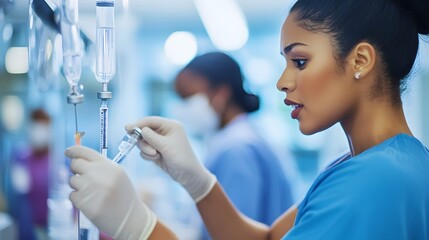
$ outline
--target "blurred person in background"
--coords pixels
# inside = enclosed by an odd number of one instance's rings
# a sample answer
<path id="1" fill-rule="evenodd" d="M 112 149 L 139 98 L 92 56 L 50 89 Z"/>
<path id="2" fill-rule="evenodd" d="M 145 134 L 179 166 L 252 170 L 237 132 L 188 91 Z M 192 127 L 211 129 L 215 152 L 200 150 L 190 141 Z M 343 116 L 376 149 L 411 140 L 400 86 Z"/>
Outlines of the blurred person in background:
<path id="1" fill-rule="evenodd" d="M 48 208 L 47 204 L 49 184 L 49 148 L 51 131 L 50 127 L 51 119 L 47 112 L 40 108 L 31 111 L 29 130 L 28 134 L 29 148 L 16 150 L 13 157 L 11 178 L 13 197 L 9 207 L 12 215 L 17 222 L 19 239 L 26 240 L 39 239 L 47 239 L 47 224 Z"/>
<path id="2" fill-rule="evenodd" d="M 187 64 L 178 74 L 174 82 L 176 91 L 182 100 L 181 104 L 175 108 L 175 115 L 184 125 L 190 134 L 199 136 L 208 143 L 204 162 L 208 169 L 215 175 L 234 204 L 244 215 L 263 223 L 269 225 L 293 204 L 292 193 L 287 179 L 278 158 L 259 134 L 249 117 L 250 114 L 259 110 L 260 102 L 259 97 L 246 91 L 243 86 L 243 76 L 239 64 L 230 56 L 221 52 L 211 52 L 196 57 Z M 207 230 L 203 229 L 203 238 L 208 240 Z M 283 159 L 287 162 L 292 159 Z"/>

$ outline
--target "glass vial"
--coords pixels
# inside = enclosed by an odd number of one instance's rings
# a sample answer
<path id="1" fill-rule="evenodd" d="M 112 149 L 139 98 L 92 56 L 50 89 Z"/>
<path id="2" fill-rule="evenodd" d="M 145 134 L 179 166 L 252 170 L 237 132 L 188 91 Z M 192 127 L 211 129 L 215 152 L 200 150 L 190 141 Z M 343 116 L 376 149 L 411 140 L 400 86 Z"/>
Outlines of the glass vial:
<path id="1" fill-rule="evenodd" d="M 127 133 L 123 138 L 118 148 L 119 150 L 118 154 L 113 158 L 113 161 L 117 163 L 121 163 L 132 149 L 137 144 L 138 140 L 142 139 L 141 131 L 140 129 L 136 127 L 131 133 Z"/>

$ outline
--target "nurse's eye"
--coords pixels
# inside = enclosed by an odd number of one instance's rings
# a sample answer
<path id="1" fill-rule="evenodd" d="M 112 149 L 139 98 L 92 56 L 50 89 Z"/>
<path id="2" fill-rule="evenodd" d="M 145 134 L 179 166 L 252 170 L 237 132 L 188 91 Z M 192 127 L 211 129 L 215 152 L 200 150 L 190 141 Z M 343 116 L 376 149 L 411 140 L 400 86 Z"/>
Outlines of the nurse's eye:
<path id="1" fill-rule="evenodd" d="M 307 59 L 292 59 L 292 60 L 297 68 L 301 70 L 305 68 L 307 61 Z"/>

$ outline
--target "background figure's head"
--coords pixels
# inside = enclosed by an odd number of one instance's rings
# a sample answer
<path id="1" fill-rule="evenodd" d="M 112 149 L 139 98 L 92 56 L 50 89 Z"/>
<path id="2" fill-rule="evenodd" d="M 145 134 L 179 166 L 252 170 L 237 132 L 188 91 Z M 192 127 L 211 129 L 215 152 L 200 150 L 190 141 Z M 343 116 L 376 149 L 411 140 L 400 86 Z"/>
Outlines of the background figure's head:
<path id="1" fill-rule="evenodd" d="M 29 136 L 29 141 L 32 148 L 35 153 L 42 153 L 47 152 L 49 146 L 50 140 L 50 127 L 51 119 L 48 113 L 41 108 L 37 108 L 32 111 L 30 115 Z"/>
<path id="2" fill-rule="evenodd" d="M 186 101 L 201 101 L 200 108 L 194 107 L 204 112 L 195 113 L 194 117 L 196 121 L 203 122 L 211 122 L 205 117 L 210 116 L 218 119 L 212 125 L 218 125 L 215 127 L 222 127 L 239 114 L 244 113 L 250 113 L 259 110 L 259 97 L 246 91 L 243 86 L 243 76 L 239 64 L 232 58 L 225 53 L 217 52 L 211 52 L 196 57 L 180 71 L 175 80 L 175 89 L 179 96 Z M 204 101 L 205 106 L 202 106 Z"/>
<path id="3" fill-rule="evenodd" d="M 312 134 L 325 129 L 339 122 L 343 123 L 359 112 L 359 105 L 363 103 L 382 103 L 395 109 L 402 109 L 401 92 L 405 87 L 405 80 L 410 73 L 416 58 L 419 42 L 419 34 L 429 34 L 429 1 L 425 0 L 324 0 L 298 0 L 291 8 L 290 13 L 282 27 L 281 40 L 281 51 L 288 63 L 277 85 L 278 89 L 287 93 L 289 102 L 294 106 L 293 117 L 299 119 L 301 131 L 306 134 Z"/>

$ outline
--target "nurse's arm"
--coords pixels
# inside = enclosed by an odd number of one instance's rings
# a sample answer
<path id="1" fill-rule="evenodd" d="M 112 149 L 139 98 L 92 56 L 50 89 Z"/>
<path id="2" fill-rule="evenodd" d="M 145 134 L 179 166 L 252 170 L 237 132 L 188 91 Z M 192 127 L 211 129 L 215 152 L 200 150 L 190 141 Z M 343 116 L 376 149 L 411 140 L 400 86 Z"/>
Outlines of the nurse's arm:
<path id="1" fill-rule="evenodd" d="M 297 213 L 297 209 L 298 209 L 297 205 L 294 204 L 284 213 L 272 224 L 270 234 L 270 238 L 268 239 L 280 239 L 293 227 Z"/>
<path id="2" fill-rule="evenodd" d="M 179 238 L 168 228 L 162 223 L 159 221 L 157 221 L 157 222 L 154 229 L 148 239 L 149 240 L 162 240 L 166 239 L 173 240 L 178 240 Z"/>
<path id="3" fill-rule="evenodd" d="M 277 240 L 286 234 L 293 225 L 297 211 L 295 206 L 287 211 L 270 227 L 246 217 L 237 210 L 230 201 L 218 183 L 216 183 L 211 192 L 202 200 L 197 205 L 198 209 L 210 234 L 213 239 L 232 240 L 240 239 L 255 240 Z"/>

